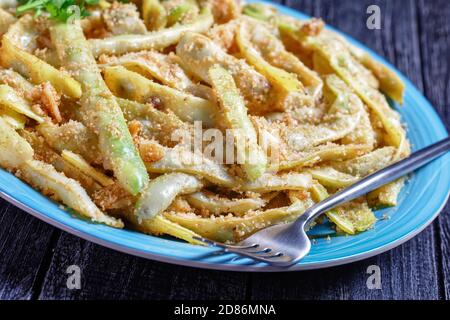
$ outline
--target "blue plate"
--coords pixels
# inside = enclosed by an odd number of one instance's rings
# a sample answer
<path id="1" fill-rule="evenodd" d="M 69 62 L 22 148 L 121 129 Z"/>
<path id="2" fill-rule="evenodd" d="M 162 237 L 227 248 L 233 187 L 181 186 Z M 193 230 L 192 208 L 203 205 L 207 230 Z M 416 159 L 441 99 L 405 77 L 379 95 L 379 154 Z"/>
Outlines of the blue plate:
<path id="1" fill-rule="evenodd" d="M 376 215 L 380 218 L 374 229 L 358 235 L 316 239 L 309 255 L 297 265 L 287 269 L 279 269 L 230 254 L 222 255 L 215 254 L 216 249 L 195 246 L 171 239 L 150 236 L 127 230 L 119 230 L 81 220 L 60 209 L 57 205 L 6 171 L 0 170 L 0 194 L 3 198 L 36 217 L 45 221 L 61 229 L 85 239 L 116 250 L 154 260 L 195 267 L 224 270 L 245 271 L 286 271 L 314 269 L 344 264 L 370 257 L 391 249 L 407 241 L 420 232 L 434 220 L 447 202 L 450 190 L 450 153 L 413 174 L 400 195 L 399 205 L 395 208 L 378 211 Z M 430 104 L 408 79 L 401 77 L 406 84 L 405 106 L 398 109 L 408 128 L 408 135 L 415 151 L 447 137 L 447 133 L 443 124 Z M 281 6 L 275 6 L 283 13 L 301 19 L 307 19 L 306 15 Z M 349 41 L 371 53 L 377 59 L 388 65 L 387 62 L 357 42 L 347 37 Z M 388 215 L 390 219 L 381 219 Z"/>

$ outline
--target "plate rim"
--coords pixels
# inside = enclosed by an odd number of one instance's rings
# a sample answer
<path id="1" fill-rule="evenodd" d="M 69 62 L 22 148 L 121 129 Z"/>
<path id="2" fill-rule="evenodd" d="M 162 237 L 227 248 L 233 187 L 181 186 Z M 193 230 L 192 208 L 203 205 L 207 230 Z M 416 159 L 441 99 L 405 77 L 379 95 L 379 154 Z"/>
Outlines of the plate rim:
<path id="1" fill-rule="evenodd" d="M 299 271 L 316 270 L 335 267 L 367 259 L 391 250 L 407 242 L 419 234 L 431 224 L 440 214 L 450 198 L 450 189 L 445 199 L 446 200 L 428 221 L 419 228 L 388 244 L 372 250 L 339 259 L 322 262 L 310 263 L 306 265 L 296 265 L 288 268 L 268 266 L 252 267 L 253 266 L 216 263 L 211 263 L 199 262 L 182 258 L 174 258 L 161 254 L 146 252 L 105 240 L 89 233 L 85 233 L 44 215 L 32 208 L 15 199 L 2 191 L 0 191 L 0 197 L 18 208 L 47 223 L 61 230 L 83 239 L 113 250 L 123 253 L 155 261 L 188 267 L 212 270 L 237 272 L 262 273 L 279 273 Z"/>
<path id="2" fill-rule="evenodd" d="M 51 225 L 76 236 L 86 240 L 117 251 L 148 259 L 166 263 L 204 269 L 241 272 L 286 272 L 319 269 L 342 265 L 366 259 L 390 250 L 408 241 L 420 233 L 432 223 L 440 214 L 450 198 L 450 190 L 448 190 L 445 200 L 428 220 L 421 224 L 419 228 L 415 229 L 399 238 L 391 242 L 374 249 L 350 255 L 343 258 L 337 258 L 319 262 L 313 262 L 306 264 L 299 264 L 289 268 L 281 268 L 264 265 L 248 265 L 199 261 L 191 260 L 184 257 L 179 258 L 161 253 L 154 253 L 131 247 L 125 244 L 121 244 L 98 236 L 99 233 L 89 233 L 79 230 L 72 226 L 64 223 L 34 209 L 5 192 L 0 189 L 0 197 L 17 207 L 37 218 Z M 395 67 L 383 57 L 375 52 L 373 50 L 352 37 L 330 26 L 327 27 L 336 31 L 345 36 L 347 40 L 363 48 L 387 66 L 391 67 L 405 82 L 407 86 L 414 88 L 413 95 L 417 95 L 428 104 L 427 108 L 438 121 L 444 132 L 448 135 L 446 128 L 442 120 L 432 105 L 420 90 L 406 77 Z M 266 1 L 247 1 L 250 2 L 259 2 L 268 4 L 276 8 L 286 14 L 296 18 L 308 16 L 297 10 L 278 4 Z"/>

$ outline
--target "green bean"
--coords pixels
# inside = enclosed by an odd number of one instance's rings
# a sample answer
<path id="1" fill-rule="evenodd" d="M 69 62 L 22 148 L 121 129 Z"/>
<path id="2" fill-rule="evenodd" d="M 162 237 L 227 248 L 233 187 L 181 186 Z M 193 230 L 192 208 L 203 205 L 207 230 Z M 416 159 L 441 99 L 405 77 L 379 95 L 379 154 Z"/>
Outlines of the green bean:
<path id="1" fill-rule="evenodd" d="M 122 187 L 133 195 L 140 193 L 148 182 L 148 175 L 143 162 L 134 145 L 122 112 L 114 97 L 107 87 L 102 78 L 87 41 L 79 24 L 60 24 L 53 25 L 50 29 L 52 41 L 65 68 L 71 71 L 76 79 L 80 82 L 82 87 L 81 110 L 83 121 L 87 127 L 94 131 L 99 137 L 99 145 L 104 158 L 111 163 L 115 175 Z"/>
<path id="2" fill-rule="evenodd" d="M 161 4 L 159 0 L 142 0 L 142 11 L 143 19 L 147 27 L 151 30 L 159 30 L 165 27 L 167 23 L 167 17 L 165 8 Z"/>
<path id="3" fill-rule="evenodd" d="M 15 22 L 15 17 L 6 11 L 0 8 L 0 36 L 7 32 L 9 26 Z"/>
<path id="4" fill-rule="evenodd" d="M 236 140 L 243 140 L 244 144 L 243 148 L 239 148 L 239 142 L 235 140 L 236 148 L 237 158 L 243 160 L 243 168 L 247 176 L 251 180 L 257 180 L 266 170 L 268 160 L 264 151 L 258 144 L 256 131 L 250 119 L 247 114 L 247 109 L 243 100 L 230 73 L 218 65 L 209 69 L 209 75 L 222 109 L 225 122 L 225 128 L 232 129 Z"/>
<path id="5" fill-rule="evenodd" d="M 102 54 L 110 54 L 119 55 L 135 51 L 150 50 L 161 50 L 169 46 L 177 43 L 184 33 L 189 31 L 198 32 L 206 32 L 213 23 L 213 18 L 209 10 L 205 9 L 200 14 L 196 20 L 190 24 L 183 25 L 179 25 L 159 31 L 149 33 L 142 35 L 123 35 L 100 39 L 92 39 L 90 42 L 94 56 L 98 57 Z"/>
<path id="6" fill-rule="evenodd" d="M 201 181 L 195 177 L 184 173 L 172 173 L 157 177 L 149 183 L 148 187 L 142 194 L 136 205 L 135 215 L 136 215 L 139 223 L 145 220 L 151 220 L 153 219 L 167 209 L 173 201 L 177 195 L 193 193 L 201 189 L 202 185 Z"/>
<path id="7" fill-rule="evenodd" d="M 104 73 L 105 81 L 109 88 L 115 95 L 123 98 L 137 101 L 141 103 L 149 102 L 154 98 L 159 98 L 161 105 L 164 109 L 173 111 L 181 120 L 189 122 L 201 121 L 207 127 L 214 126 L 217 114 L 215 106 L 211 101 L 194 96 L 171 88 L 167 86 L 161 85 L 121 66 L 109 67 L 105 68 Z"/>

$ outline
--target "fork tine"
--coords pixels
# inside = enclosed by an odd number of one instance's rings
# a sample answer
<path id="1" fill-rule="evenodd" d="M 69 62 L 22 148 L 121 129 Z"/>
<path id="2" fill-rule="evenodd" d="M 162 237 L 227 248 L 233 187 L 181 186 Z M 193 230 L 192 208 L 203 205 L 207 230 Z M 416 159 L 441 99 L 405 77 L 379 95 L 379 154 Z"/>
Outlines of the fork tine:
<path id="1" fill-rule="evenodd" d="M 278 258 L 283 256 L 285 255 L 281 252 L 277 252 L 277 253 L 271 255 L 265 256 L 266 260 L 268 258 Z"/>
<path id="2" fill-rule="evenodd" d="M 259 255 L 261 256 L 256 255 L 252 256 L 253 259 L 263 262 L 276 266 L 276 265 L 281 266 L 287 266 L 292 264 L 293 258 L 280 252 L 275 253 L 277 254 L 267 255 Z"/>
<path id="3" fill-rule="evenodd" d="M 293 260 L 291 257 L 286 255 L 281 252 L 272 253 L 272 251 L 269 247 L 262 250 L 256 251 L 248 251 L 248 250 L 257 248 L 260 245 L 255 244 L 244 246 L 228 245 L 210 240 L 202 237 L 194 236 L 193 239 L 203 242 L 209 246 L 218 247 L 224 249 L 224 252 L 230 252 L 238 254 L 243 257 L 247 257 L 259 261 L 274 265 L 284 266 L 288 266 Z"/>
<path id="4" fill-rule="evenodd" d="M 192 238 L 197 241 L 203 242 L 204 243 L 208 245 L 209 246 L 218 246 L 218 243 L 215 243 L 215 242 L 205 238 L 196 236 L 193 236 Z"/>
<path id="5" fill-rule="evenodd" d="M 271 252 L 273 250 L 269 248 L 265 248 L 260 250 L 254 251 L 248 251 L 246 250 L 247 253 L 252 254 L 258 255 L 261 254 L 267 254 Z"/>
<path id="6" fill-rule="evenodd" d="M 230 252 L 232 252 L 236 253 L 242 256 L 248 257 L 254 260 L 267 263 L 273 265 L 289 265 L 291 261 L 294 261 L 291 257 L 284 254 L 280 252 L 274 253 L 252 254 L 245 251 L 234 250 Z"/>
<path id="7" fill-rule="evenodd" d="M 199 241 L 200 241 L 210 246 L 214 246 L 229 250 L 242 250 L 255 249 L 260 245 L 256 244 L 248 245 L 244 246 L 230 245 L 228 245 L 214 241 L 202 237 L 194 236 L 193 235 L 193 239 Z"/>
<path id="8" fill-rule="evenodd" d="M 251 257 L 257 257 L 266 259 L 270 259 L 279 257 L 283 255 L 281 252 L 274 253 L 270 252 L 267 253 L 257 254 Z"/>
<path id="9" fill-rule="evenodd" d="M 237 250 L 245 250 L 247 253 L 248 251 L 246 250 L 254 249 L 258 248 L 260 246 L 257 244 L 251 244 L 253 245 L 242 246 L 230 245 L 226 245 L 227 248 Z"/>
<path id="10" fill-rule="evenodd" d="M 271 257 L 259 259 L 257 259 L 263 262 L 267 263 L 274 266 L 278 266 L 287 267 L 292 265 L 294 260 L 290 257 L 283 255 L 281 256 Z"/>

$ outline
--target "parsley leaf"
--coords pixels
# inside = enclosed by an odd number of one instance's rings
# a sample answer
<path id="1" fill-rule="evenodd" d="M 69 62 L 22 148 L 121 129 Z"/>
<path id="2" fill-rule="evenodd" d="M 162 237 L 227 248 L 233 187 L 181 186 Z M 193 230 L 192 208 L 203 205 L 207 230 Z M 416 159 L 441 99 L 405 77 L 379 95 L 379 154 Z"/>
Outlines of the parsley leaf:
<path id="1" fill-rule="evenodd" d="M 99 0 L 19 0 L 19 4 L 21 4 L 16 11 L 18 15 L 20 15 L 26 12 L 33 11 L 35 12 L 35 17 L 40 16 L 43 12 L 47 12 L 50 16 L 52 18 L 60 21 L 65 22 L 71 17 L 75 16 L 76 17 L 83 18 L 89 15 L 89 13 L 86 8 L 86 5 L 94 5 L 98 4 Z"/>

